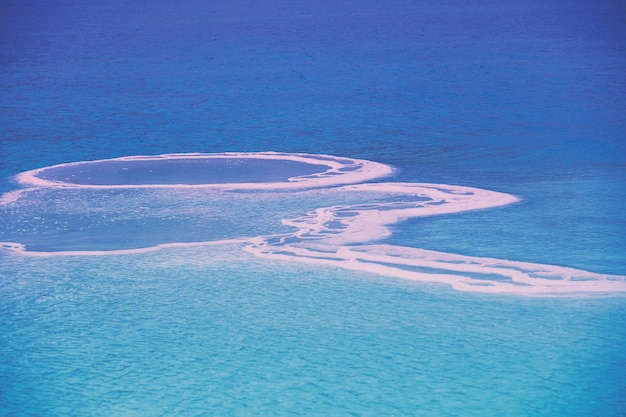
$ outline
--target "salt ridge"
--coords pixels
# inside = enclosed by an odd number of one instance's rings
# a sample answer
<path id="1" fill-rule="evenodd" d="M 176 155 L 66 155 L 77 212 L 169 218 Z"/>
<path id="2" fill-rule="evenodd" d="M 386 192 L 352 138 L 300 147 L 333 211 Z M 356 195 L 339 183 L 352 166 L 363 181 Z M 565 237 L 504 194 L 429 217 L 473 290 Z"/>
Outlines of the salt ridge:
<path id="1" fill-rule="evenodd" d="M 224 189 L 283 189 L 292 190 L 324 187 L 342 193 L 378 193 L 405 197 L 396 201 L 344 205 L 318 208 L 301 217 L 283 220 L 283 224 L 294 228 L 292 232 L 267 236 L 200 242 L 170 242 L 149 247 L 119 250 L 77 251 L 29 251 L 23 244 L 12 242 L 0 242 L 0 249 L 25 256 L 47 257 L 56 256 L 101 256 L 139 254 L 168 248 L 234 244 L 262 258 L 294 261 L 333 266 L 415 281 L 444 284 L 461 291 L 525 295 L 558 295 L 611 294 L 626 293 L 626 276 L 599 274 L 567 267 L 466 256 L 407 247 L 370 243 L 391 235 L 389 226 L 406 219 L 492 208 L 516 203 L 520 199 L 509 194 L 469 187 L 441 184 L 387 182 L 383 183 L 359 183 L 389 175 L 393 168 L 375 162 L 324 155 L 264 153 L 184 154 L 125 157 L 114 160 L 157 160 L 169 158 L 258 158 L 296 161 L 306 163 L 327 165 L 329 169 L 321 173 L 291 178 L 287 182 L 271 183 L 256 183 L 181 185 L 94 186 L 63 183 L 38 179 L 37 174 L 50 167 L 29 171 L 17 176 L 18 181 L 29 188 L 8 193 L 0 198 L 0 204 L 13 204 L 29 190 L 42 187 L 71 188 L 85 188 L 208 187 Z M 75 164 L 95 163 L 109 160 L 74 163 Z"/>
<path id="2" fill-rule="evenodd" d="M 26 187 L 87 188 L 113 189 L 130 188 L 192 188 L 237 189 L 246 190 L 255 189 L 264 190 L 313 188 L 363 182 L 389 175 L 393 172 L 392 168 L 386 165 L 371 161 L 349 158 L 341 158 L 328 155 L 298 154 L 271 152 L 247 152 L 237 153 L 225 153 L 205 154 L 201 153 L 167 154 L 152 156 L 129 156 L 110 159 L 66 163 L 35 169 L 18 174 L 15 178 L 18 183 Z M 292 177 L 282 182 L 254 183 L 182 184 L 145 184 L 95 185 L 75 184 L 68 182 L 42 179 L 38 175 L 52 168 L 73 167 L 116 161 L 124 161 L 130 164 L 134 161 L 146 161 L 175 160 L 177 159 L 253 159 L 282 160 L 328 166 L 326 171 L 319 173 Z M 0 204 L 4 202 L 12 202 L 11 198 L 0 199 Z"/>

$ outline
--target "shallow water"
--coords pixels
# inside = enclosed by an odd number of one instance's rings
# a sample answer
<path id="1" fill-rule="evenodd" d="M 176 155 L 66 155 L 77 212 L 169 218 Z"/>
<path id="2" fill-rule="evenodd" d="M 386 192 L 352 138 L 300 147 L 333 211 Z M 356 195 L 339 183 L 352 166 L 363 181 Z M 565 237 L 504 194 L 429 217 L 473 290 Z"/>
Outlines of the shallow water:
<path id="1" fill-rule="evenodd" d="M 618 415 L 621 408 L 623 350 L 619 348 L 624 322 L 623 303 L 616 299 L 576 299 L 540 300 L 462 295 L 439 286 L 423 287 L 400 281 L 388 281 L 366 274 L 340 274 L 334 269 L 270 262 L 243 256 L 236 249 L 173 250 L 130 257 L 80 259 L 68 257 L 29 261 L 10 259 L 4 269 L 16 274 L 4 287 L 4 314 L 12 317 L 3 326 L 3 356 L 13 358 L 1 366 L 7 408 L 25 415 L 109 415 L 113 412 L 134 415 L 191 415 L 197 413 L 318 415 L 337 414 L 481 415 L 491 411 L 514 415 Z"/>
<path id="2" fill-rule="evenodd" d="M 1 3 L 0 70 L 0 193 L 12 192 L 1 205 L 0 242 L 21 242 L 32 251 L 93 251 L 140 248 L 167 242 L 191 242 L 276 235 L 270 246 L 297 229 L 280 219 L 303 219 L 314 208 L 358 204 L 380 208 L 391 196 L 362 191 L 336 193 L 319 190 L 259 193 L 250 205 L 250 191 L 171 189 L 24 189 L 13 176 L 57 164 L 139 155 L 268 151 L 322 154 L 373 161 L 395 167 L 395 176 L 372 181 L 462 185 L 514 195 L 522 202 L 498 208 L 408 219 L 388 226 L 392 232 L 367 248 L 371 257 L 392 245 L 450 254 L 447 267 L 466 263 L 465 256 L 543 264 L 625 276 L 626 137 L 623 39 L 626 33 L 621 5 L 611 1 L 435 2 L 196 2 L 111 2 L 70 1 L 59 4 L 36 0 Z M 417 282 L 345 268 L 352 251 L 342 252 L 341 264 L 305 263 L 270 252 L 249 252 L 250 241 L 214 246 L 183 246 L 130 254 L 33 256 L 5 244 L 0 251 L 0 416 L 159 415 L 490 415 L 621 416 L 626 410 L 625 314 L 623 296 L 542 298 L 457 291 L 446 284 Z M 342 221 L 354 215 L 348 210 L 334 212 Z M 317 247 L 316 258 L 331 258 Z"/>
<path id="3" fill-rule="evenodd" d="M 437 287 L 425 290 L 402 282 L 381 281 L 365 274 L 336 276 L 338 271 L 263 262 L 224 250 L 185 250 L 109 260 L 54 258 L 26 267 L 19 261 L 20 276 L 5 286 L 14 319 L 5 325 L 3 350 L 14 359 L 2 367 L 11 408 L 34 414 L 110 414 L 111 410 L 137 415 L 210 413 L 273 414 L 277 412 L 322 415 L 330 413 L 455 414 L 482 415 L 485 409 L 514 414 L 610 415 L 620 410 L 618 399 L 622 385 L 619 368 L 623 357 L 618 330 L 623 322 L 623 304 L 614 300 L 584 300 L 534 301 L 525 299 L 469 297 Z M 78 273 L 58 279 L 68 268 Z"/>

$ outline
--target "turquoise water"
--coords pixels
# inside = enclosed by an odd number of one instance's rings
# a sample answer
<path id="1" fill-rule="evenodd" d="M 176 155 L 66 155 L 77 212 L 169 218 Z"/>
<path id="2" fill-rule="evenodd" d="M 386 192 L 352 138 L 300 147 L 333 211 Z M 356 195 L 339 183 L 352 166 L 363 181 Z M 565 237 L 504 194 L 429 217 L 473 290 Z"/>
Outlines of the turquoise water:
<path id="1" fill-rule="evenodd" d="M 626 307 L 623 294 L 576 292 L 565 297 L 481 293 L 456 289 L 442 282 L 411 281 L 371 270 L 380 265 L 422 272 L 429 264 L 400 264 L 403 259 L 426 261 L 430 255 L 396 247 L 433 250 L 448 269 L 489 257 L 517 272 L 516 261 L 579 269 L 597 274 L 626 275 L 626 192 L 624 10 L 612 1 L 434 2 L 200 2 L 112 2 L 70 1 L 61 3 L 0 1 L 0 105 L 0 193 L 0 243 L 0 269 L 0 416 L 387 415 L 450 416 L 623 416 L 626 412 Z M 328 251 L 357 209 L 384 212 L 430 199 L 365 188 L 338 192 L 332 187 L 265 191 L 191 188 L 118 188 L 32 187 L 15 181 L 16 174 L 53 165 L 138 155 L 259 151 L 302 152 L 365 159 L 395 167 L 394 175 L 370 181 L 461 185 L 515 195 L 520 202 L 495 208 L 408 219 L 388 226 L 393 234 L 351 244 L 339 255 Z M 293 237 L 293 221 L 302 228 L 311 209 L 340 206 L 319 248 L 298 253 L 316 233 Z M 235 181 L 283 181 L 284 163 L 276 173 L 274 163 L 220 177 Z M 151 251 L 131 251 L 174 242 L 190 243 Z M 193 243 L 233 239 L 237 242 L 203 246 Z M 125 254 L 96 251 L 132 250 Z M 357 253 L 358 263 L 345 261 Z"/>
<path id="2" fill-rule="evenodd" d="M 55 258 L 42 260 L 4 259 L 4 270 L 12 276 L 4 284 L 3 316 L 12 318 L 3 324 L 2 356 L 11 360 L 2 364 L 5 410 L 23 415 L 287 415 L 499 415 L 619 415 L 622 411 L 624 305 L 620 299 L 568 299 L 544 300 L 464 294 L 439 286 L 421 286 L 364 274 L 262 261 L 228 248 L 200 250 L 170 250 L 133 257 L 91 258 Z"/>

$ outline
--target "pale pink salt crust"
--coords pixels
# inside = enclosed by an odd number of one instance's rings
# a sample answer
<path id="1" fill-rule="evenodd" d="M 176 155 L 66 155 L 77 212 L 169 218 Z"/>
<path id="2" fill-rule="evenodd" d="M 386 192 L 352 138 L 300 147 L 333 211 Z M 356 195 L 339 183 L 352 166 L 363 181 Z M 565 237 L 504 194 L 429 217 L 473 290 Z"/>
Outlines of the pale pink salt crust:
<path id="1" fill-rule="evenodd" d="M 419 282 L 446 284 L 459 291 L 540 296 L 570 296 L 626 294 L 626 276 L 599 274 L 567 267 L 458 255 L 415 248 L 371 243 L 391 235 L 389 227 L 405 219 L 485 209 L 508 205 L 520 201 L 517 197 L 504 193 L 468 187 L 442 184 L 402 183 L 374 183 L 354 184 L 390 174 L 393 170 L 387 166 L 367 161 L 321 155 L 264 153 L 209 155 L 218 158 L 239 158 L 243 157 L 292 160 L 329 166 L 329 170 L 323 173 L 289 179 L 288 183 L 242 184 L 210 184 L 209 187 L 233 189 L 289 189 L 327 187 L 339 192 L 379 193 L 406 197 L 397 201 L 318 208 L 299 218 L 282 220 L 284 224 L 293 227 L 292 233 L 206 242 L 167 243 L 145 248 L 103 251 L 76 251 L 42 252 L 29 251 L 20 243 L 0 242 L 0 248 L 22 255 L 43 257 L 54 256 L 96 256 L 137 254 L 169 248 L 235 244 L 259 257 L 338 267 Z M 20 183 L 37 187 L 58 187 L 75 186 L 38 179 L 36 175 L 41 169 L 19 175 Z M 131 157 L 136 159 L 208 157 L 204 154 L 177 154 L 154 157 Z M 19 196 L 5 196 L 5 201 L 14 202 Z M 153 185 L 174 188 L 199 186 Z M 117 186 L 96 186 L 95 188 L 120 188 Z M 130 186 L 125 188 L 144 188 L 147 186 Z M 94 188 L 80 185 L 75 187 Z"/>
<path id="2" fill-rule="evenodd" d="M 360 271 L 407 280 L 427 283 L 446 284 L 459 291 L 530 296 L 554 296 L 617 295 L 626 293 L 626 277 L 617 275 L 601 274 L 566 267 L 459 255 L 415 248 L 387 245 L 363 245 L 336 247 L 310 243 L 286 245 L 276 249 L 249 245 L 246 249 L 260 256 L 272 259 L 296 261 Z M 493 281 L 494 274 L 503 278 L 497 281 Z M 422 272 L 415 270 L 421 268 L 434 271 Z"/>
<path id="3" fill-rule="evenodd" d="M 406 201 L 396 210 L 393 203 L 380 204 L 378 209 L 367 209 L 359 210 L 358 206 L 337 206 L 318 209 L 301 218 L 283 221 L 299 229 L 276 244 L 266 240 L 263 244 L 249 245 L 246 249 L 262 257 L 339 267 L 414 281 L 446 284 L 457 290 L 473 292 L 543 296 L 569 296 L 591 294 L 613 295 L 626 292 L 626 276 L 599 274 L 567 267 L 459 255 L 401 246 L 358 244 L 378 240 L 391 234 L 388 226 L 405 219 L 483 209 L 507 205 L 520 201 L 517 197 L 502 193 L 468 187 L 439 184 L 397 183 L 376 183 L 339 187 L 345 191 L 363 191 L 401 193 L 431 198 L 427 201 L 418 201 L 407 207 Z M 346 218 L 336 216 L 344 209 L 359 213 L 355 216 Z M 298 243 L 287 243 L 291 237 L 299 237 Z"/>
<path id="4" fill-rule="evenodd" d="M 66 163 L 27 171 L 16 176 L 16 180 L 22 185 L 34 187 L 109 188 L 210 188 L 215 189 L 268 190 L 283 189 L 287 190 L 333 186 L 363 182 L 389 175 L 393 172 L 392 168 L 386 165 L 370 161 L 348 158 L 342 158 L 328 155 L 296 154 L 272 152 L 245 152 L 237 153 L 226 153 L 207 154 L 199 153 L 169 154 L 150 156 L 132 156 L 101 160 Z M 176 160 L 177 159 L 252 159 L 283 160 L 318 165 L 324 165 L 328 167 L 326 171 L 314 174 L 293 177 L 281 182 L 220 183 L 200 184 L 136 184 L 96 185 L 74 184 L 69 182 L 46 180 L 37 175 L 52 168 L 67 167 L 115 161 L 123 161 L 131 163 L 135 161 L 145 161 Z M 6 201 L 10 202 L 16 197 L 6 197 Z"/>

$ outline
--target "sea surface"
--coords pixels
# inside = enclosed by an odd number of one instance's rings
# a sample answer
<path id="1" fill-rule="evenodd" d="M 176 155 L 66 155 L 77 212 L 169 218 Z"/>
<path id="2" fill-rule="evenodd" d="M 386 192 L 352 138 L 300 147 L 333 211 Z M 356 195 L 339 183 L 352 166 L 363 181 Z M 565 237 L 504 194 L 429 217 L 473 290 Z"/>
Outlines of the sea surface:
<path id="1" fill-rule="evenodd" d="M 349 1 L 91 1 L 0 0 L 0 416 L 626 416 L 626 8 L 622 2 L 605 0 Z"/>

